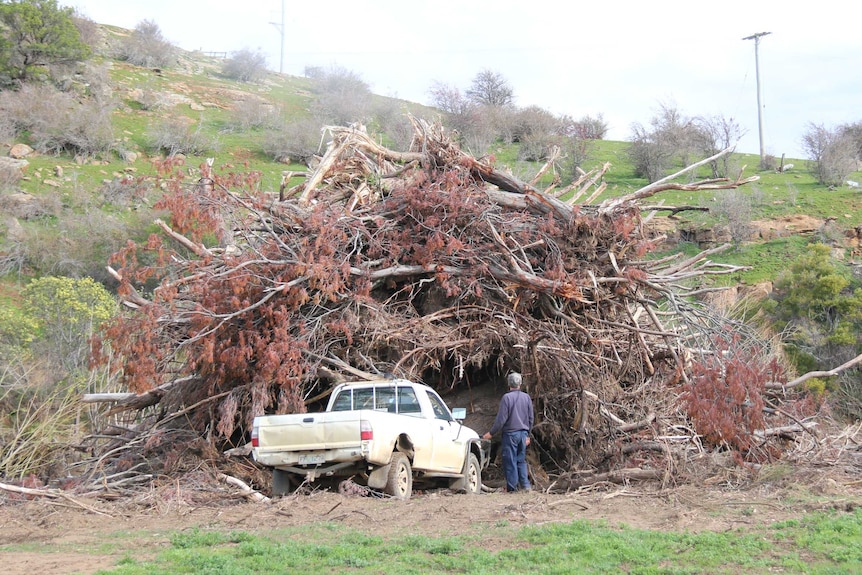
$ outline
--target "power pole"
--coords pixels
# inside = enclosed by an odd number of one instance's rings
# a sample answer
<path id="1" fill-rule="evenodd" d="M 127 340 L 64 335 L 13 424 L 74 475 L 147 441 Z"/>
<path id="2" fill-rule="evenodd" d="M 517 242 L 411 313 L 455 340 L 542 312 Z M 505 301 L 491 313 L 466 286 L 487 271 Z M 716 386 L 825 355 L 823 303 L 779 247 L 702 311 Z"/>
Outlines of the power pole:
<path id="1" fill-rule="evenodd" d="M 744 38 L 742 40 L 754 40 L 755 44 L 756 83 L 757 96 L 758 116 L 760 155 L 760 163 L 763 168 L 766 163 L 766 158 L 764 145 L 763 130 L 762 108 L 761 101 L 761 92 L 759 68 L 759 56 L 758 49 L 761 37 L 771 34 L 771 32 L 760 32 Z"/>
<path id="2" fill-rule="evenodd" d="M 280 58 L 279 73 L 283 73 L 284 56 L 284 52 L 286 29 L 285 22 L 286 24 L 285 13 L 285 0 L 282 0 L 281 22 L 270 22 L 280 33 Z"/>

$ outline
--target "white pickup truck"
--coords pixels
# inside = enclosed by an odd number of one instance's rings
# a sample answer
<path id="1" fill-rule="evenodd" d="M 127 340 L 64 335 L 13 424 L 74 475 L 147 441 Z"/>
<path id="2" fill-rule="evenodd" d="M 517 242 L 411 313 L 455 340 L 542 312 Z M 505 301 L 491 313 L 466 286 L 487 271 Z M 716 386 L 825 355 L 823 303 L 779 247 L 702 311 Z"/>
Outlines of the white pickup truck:
<path id="1" fill-rule="evenodd" d="M 400 499 L 411 497 L 413 483 L 441 485 L 469 493 L 478 493 L 481 489 L 481 472 L 488 465 L 489 442 L 481 439 L 475 431 L 461 424 L 466 414 L 464 407 L 451 411 L 435 391 L 427 386 L 400 379 L 339 384 L 332 392 L 325 412 L 316 413 L 259 416 L 254 419 L 252 434 L 253 457 L 257 461 L 273 468 L 272 494 L 277 495 L 288 493 L 291 488 L 304 480 L 313 481 L 319 478 L 353 478 L 358 482 Z"/>

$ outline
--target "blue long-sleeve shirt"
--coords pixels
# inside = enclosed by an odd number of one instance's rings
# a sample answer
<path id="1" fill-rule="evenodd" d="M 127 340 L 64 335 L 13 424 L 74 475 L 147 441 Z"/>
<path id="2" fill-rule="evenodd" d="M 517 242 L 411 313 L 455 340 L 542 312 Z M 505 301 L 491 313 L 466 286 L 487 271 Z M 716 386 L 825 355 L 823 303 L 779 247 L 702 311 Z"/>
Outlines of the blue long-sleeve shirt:
<path id="1" fill-rule="evenodd" d="M 499 432 L 528 431 L 532 429 L 534 421 L 534 414 L 532 400 L 528 394 L 518 389 L 509 391 L 502 397 L 497 415 L 490 431 L 492 436 Z"/>

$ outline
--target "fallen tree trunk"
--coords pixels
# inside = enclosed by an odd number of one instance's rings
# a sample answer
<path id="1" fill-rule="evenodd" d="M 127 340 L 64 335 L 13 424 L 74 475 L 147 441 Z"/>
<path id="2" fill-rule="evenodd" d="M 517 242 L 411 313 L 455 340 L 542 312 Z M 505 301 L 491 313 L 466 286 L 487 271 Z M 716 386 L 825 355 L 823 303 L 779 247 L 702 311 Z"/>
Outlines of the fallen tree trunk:
<path id="1" fill-rule="evenodd" d="M 555 480 L 547 490 L 548 493 L 567 493 L 585 487 L 602 483 L 624 484 L 633 481 L 645 481 L 662 479 L 666 471 L 654 469 L 625 468 L 618 470 L 576 477 L 566 477 Z"/>
<path id="2" fill-rule="evenodd" d="M 716 356 L 719 342 L 742 340 L 741 351 L 758 338 L 756 332 L 695 300 L 710 276 L 732 274 L 747 268 L 711 261 L 725 245 L 690 256 L 649 257 L 658 239 L 649 235 L 636 202 L 667 189 L 712 190 L 739 187 L 753 178 L 680 184 L 665 180 L 595 206 L 591 203 L 603 189 L 600 177 L 610 166 L 584 173 L 561 194 L 554 182 L 544 191 L 487 162 L 466 155 L 441 127 L 413 118 L 415 147 L 402 153 L 384 148 L 359 127 L 328 127 L 332 139 L 318 167 L 295 187 L 283 190 L 280 202 L 267 195 L 228 188 L 232 181 L 212 175 L 213 184 L 178 192 L 168 199 L 174 225 L 158 222 L 164 239 L 152 238 L 146 246 L 129 245 L 113 259 L 124 266 L 111 272 L 130 311 L 106 332 L 105 347 L 121 358 L 124 381 L 135 396 L 88 396 L 89 401 L 118 401 L 115 410 L 159 407 L 154 429 L 183 425 L 207 437 L 244 444 L 254 415 L 305 411 L 340 381 L 394 376 L 423 381 L 445 393 L 503 381 L 508 371 L 522 371 L 539 415 L 536 438 L 559 472 L 598 465 L 621 435 L 669 436 L 674 427 L 692 425 L 679 401 L 679 387 L 691 384 L 692 367 Z M 148 300 L 134 286 L 157 283 Z M 215 238 L 219 245 L 204 245 L 203 237 Z"/>

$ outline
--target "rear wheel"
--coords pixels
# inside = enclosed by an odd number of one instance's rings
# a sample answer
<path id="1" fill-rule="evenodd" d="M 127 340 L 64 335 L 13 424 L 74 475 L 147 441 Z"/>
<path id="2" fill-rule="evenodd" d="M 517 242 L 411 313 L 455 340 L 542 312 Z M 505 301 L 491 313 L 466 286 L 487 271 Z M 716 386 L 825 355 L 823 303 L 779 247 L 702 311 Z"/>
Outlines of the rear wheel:
<path id="1" fill-rule="evenodd" d="M 468 457 L 464 478 L 464 485 L 468 494 L 477 494 L 481 492 L 482 481 L 481 478 L 481 469 L 476 454 L 470 453 Z"/>
<path id="2" fill-rule="evenodd" d="M 412 493 L 412 470 L 408 457 L 402 453 L 396 451 L 392 456 L 386 484 L 384 488 L 384 493 L 403 500 L 409 499 Z"/>
<path id="3" fill-rule="evenodd" d="M 275 496 L 290 494 L 293 490 L 294 484 L 289 472 L 277 468 L 273 469 L 272 490 L 272 495 Z"/>

